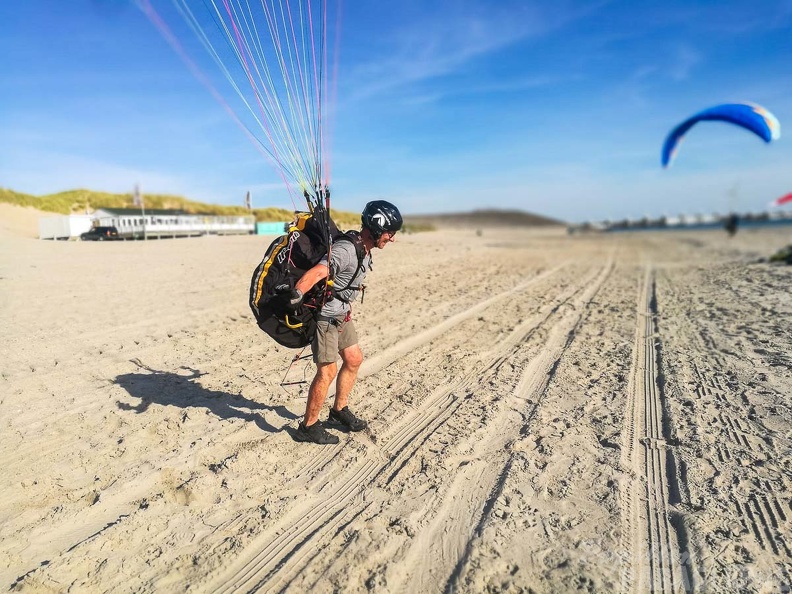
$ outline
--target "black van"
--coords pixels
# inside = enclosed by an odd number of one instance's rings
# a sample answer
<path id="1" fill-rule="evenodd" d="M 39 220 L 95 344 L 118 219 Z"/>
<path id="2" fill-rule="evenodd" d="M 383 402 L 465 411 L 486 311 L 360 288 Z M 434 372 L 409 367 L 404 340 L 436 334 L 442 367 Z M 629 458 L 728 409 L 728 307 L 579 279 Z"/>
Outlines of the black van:
<path id="1" fill-rule="evenodd" d="M 118 231 L 116 227 L 112 226 L 97 226 L 99 227 L 94 227 L 90 230 L 81 234 L 80 239 L 84 241 L 93 241 L 118 240 Z"/>

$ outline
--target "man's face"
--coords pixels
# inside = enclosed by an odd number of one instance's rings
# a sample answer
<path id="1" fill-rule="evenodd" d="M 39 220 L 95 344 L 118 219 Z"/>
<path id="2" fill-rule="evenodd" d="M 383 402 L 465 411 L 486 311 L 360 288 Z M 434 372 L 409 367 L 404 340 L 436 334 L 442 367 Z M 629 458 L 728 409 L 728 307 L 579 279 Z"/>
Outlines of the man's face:
<path id="1" fill-rule="evenodd" d="M 390 242 L 395 240 L 396 231 L 393 232 L 383 232 L 379 239 L 377 240 L 376 245 L 377 249 L 382 249 Z"/>

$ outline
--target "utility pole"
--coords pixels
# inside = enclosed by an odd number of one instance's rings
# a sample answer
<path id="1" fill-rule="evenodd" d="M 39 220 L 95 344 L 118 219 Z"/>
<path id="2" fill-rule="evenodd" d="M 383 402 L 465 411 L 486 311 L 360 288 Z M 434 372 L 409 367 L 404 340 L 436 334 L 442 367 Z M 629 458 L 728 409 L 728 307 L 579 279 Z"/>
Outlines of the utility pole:
<path id="1" fill-rule="evenodd" d="M 245 201 L 245 208 L 249 211 L 253 210 L 252 209 L 252 203 L 251 194 L 249 190 L 246 194 Z"/>

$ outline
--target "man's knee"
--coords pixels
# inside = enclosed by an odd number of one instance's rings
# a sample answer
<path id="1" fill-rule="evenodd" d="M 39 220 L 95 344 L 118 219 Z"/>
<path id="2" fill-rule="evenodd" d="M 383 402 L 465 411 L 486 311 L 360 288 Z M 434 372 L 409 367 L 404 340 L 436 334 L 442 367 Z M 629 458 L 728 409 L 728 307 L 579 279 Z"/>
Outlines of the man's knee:
<path id="1" fill-rule="evenodd" d="M 336 363 L 324 363 L 317 366 L 316 376 L 319 380 L 324 382 L 328 384 L 334 379 L 337 373 L 337 367 Z"/>
<path id="2" fill-rule="evenodd" d="M 355 345 L 346 349 L 341 353 L 343 362 L 345 366 L 351 369 L 358 369 L 361 365 L 363 361 L 363 355 L 361 350 L 358 345 Z"/>

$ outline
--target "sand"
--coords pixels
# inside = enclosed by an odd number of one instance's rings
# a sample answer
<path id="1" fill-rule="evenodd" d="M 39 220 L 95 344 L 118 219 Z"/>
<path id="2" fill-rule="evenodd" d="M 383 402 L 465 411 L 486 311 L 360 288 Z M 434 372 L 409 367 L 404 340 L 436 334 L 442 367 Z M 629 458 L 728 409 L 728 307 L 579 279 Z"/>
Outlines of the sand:
<path id="1" fill-rule="evenodd" d="M 731 239 L 719 231 L 568 236 L 561 230 L 456 230 L 404 236 L 375 256 L 364 303 L 354 306 L 365 362 L 350 407 L 371 424 L 364 434 L 341 433 L 336 447 L 297 443 L 291 437 L 305 406 L 305 386 L 279 387 L 294 352 L 278 346 L 257 329 L 247 305 L 248 279 L 270 240 L 259 237 L 217 237 L 141 242 L 50 242 L 31 239 L 29 213 L 6 206 L 0 228 L 0 498 L 0 587 L 23 592 L 594 592 L 778 592 L 792 582 L 792 268 L 755 261 L 792 242 L 792 230 L 742 231 Z M 288 380 L 311 379 L 312 363 L 294 364 Z"/>

